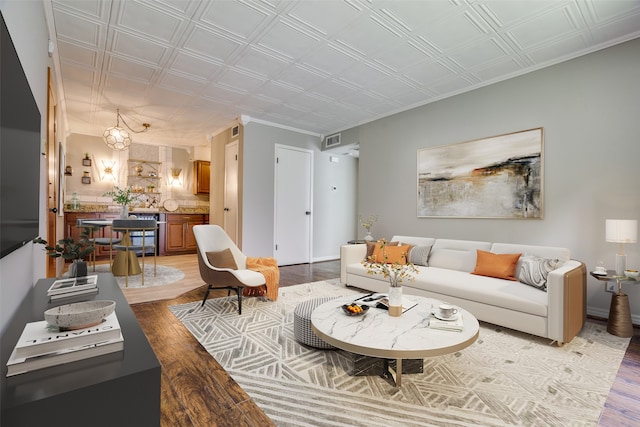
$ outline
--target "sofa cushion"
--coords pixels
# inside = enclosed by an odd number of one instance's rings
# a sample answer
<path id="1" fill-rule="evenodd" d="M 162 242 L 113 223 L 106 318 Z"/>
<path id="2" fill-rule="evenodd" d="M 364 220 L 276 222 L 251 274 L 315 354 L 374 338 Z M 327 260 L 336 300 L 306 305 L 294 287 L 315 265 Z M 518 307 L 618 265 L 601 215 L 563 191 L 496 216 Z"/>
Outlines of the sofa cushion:
<path id="1" fill-rule="evenodd" d="M 522 256 L 519 262 L 520 268 L 517 274 L 518 280 L 523 283 L 537 288 L 546 292 L 547 277 L 549 273 L 557 268 L 561 262 L 557 259 L 548 259 L 531 256 Z"/>
<path id="2" fill-rule="evenodd" d="M 466 272 L 430 267 L 419 266 L 417 274 L 414 281 L 407 281 L 403 285 L 406 289 L 404 293 L 410 296 L 412 287 L 430 293 L 446 295 L 458 298 L 498 307 L 504 307 L 538 316 L 546 317 L 548 310 L 548 294 L 533 287 L 525 286 L 518 282 L 484 276 L 472 275 Z M 360 263 L 349 264 L 346 268 L 349 275 L 361 276 L 380 281 L 384 286 L 388 286 L 388 281 L 381 275 L 376 274 L 372 275 L 367 274 L 366 268 Z"/>
<path id="3" fill-rule="evenodd" d="M 441 239 L 437 239 L 432 247 L 428 262 L 429 266 L 467 272 L 468 273 L 474 270 L 477 256 L 476 249 L 487 251 L 491 248 L 491 243 L 485 242 L 457 240 Z"/>
<path id="4" fill-rule="evenodd" d="M 523 255 L 534 256 L 541 258 L 554 259 L 558 259 L 562 262 L 570 261 L 570 252 L 567 248 L 543 246 L 527 245 L 503 243 L 494 243 L 491 247 L 490 252 L 498 254 L 511 253 L 522 253 Z"/>
<path id="5" fill-rule="evenodd" d="M 400 235 L 396 235 L 392 237 L 391 241 L 398 241 L 404 244 L 409 244 L 419 246 L 431 246 L 435 243 L 436 239 L 434 238 L 424 237 L 406 236 Z"/>
<path id="6" fill-rule="evenodd" d="M 519 282 L 484 276 L 473 275 L 463 272 L 432 267 L 419 267 L 419 272 L 414 281 L 403 285 L 412 288 L 424 289 L 423 290 L 498 307 L 503 307 L 529 314 L 546 317 L 548 313 L 548 294 L 533 287 L 523 285 Z M 410 294 L 411 290 L 407 290 L 404 294 Z"/>
<path id="7" fill-rule="evenodd" d="M 518 279 L 514 276 L 518 260 L 521 256 L 521 254 L 496 254 L 480 250 L 477 250 L 477 260 L 475 268 L 472 274 L 499 278 L 508 280 L 517 281 Z"/>

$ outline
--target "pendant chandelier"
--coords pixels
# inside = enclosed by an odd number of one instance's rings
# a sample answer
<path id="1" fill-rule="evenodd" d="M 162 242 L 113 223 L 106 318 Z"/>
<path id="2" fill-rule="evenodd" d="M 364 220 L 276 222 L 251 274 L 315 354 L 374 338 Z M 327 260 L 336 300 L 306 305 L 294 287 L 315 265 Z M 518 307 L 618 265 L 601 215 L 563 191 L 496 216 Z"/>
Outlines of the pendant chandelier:
<path id="1" fill-rule="evenodd" d="M 143 123 L 142 125 L 145 129 L 137 131 L 131 129 L 117 109 L 117 121 L 116 126 L 107 128 L 103 134 L 103 140 L 107 146 L 114 150 L 124 150 L 128 149 L 132 141 L 132 138 L 127 130 L 119 126 L 122 118 L 122 122 L 130 132 L 137 133 L 146 132 L 151 125 L 147 123 Z"/>

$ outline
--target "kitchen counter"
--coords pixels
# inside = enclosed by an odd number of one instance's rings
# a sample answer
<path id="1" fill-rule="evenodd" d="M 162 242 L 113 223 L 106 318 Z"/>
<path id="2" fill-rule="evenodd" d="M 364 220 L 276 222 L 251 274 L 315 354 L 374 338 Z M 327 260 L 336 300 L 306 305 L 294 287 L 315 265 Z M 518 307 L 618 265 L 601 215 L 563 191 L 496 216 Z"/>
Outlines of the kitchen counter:
<path id="1" fill-rule="evenodd" d="M 163 208 L 130 208 L 130 214 L 135 215 L 138 213 L 165 213 L 188 214 L 209 214 L 209 207 L 180 206 L 176 211 L 170 212 Z M 90 204 L 84 203 L 77 209 L 72 209 L 69 205 L 65 205 L 64 213 L 116 213 L 120 211 L 120 205 L 94 204 Z"/>

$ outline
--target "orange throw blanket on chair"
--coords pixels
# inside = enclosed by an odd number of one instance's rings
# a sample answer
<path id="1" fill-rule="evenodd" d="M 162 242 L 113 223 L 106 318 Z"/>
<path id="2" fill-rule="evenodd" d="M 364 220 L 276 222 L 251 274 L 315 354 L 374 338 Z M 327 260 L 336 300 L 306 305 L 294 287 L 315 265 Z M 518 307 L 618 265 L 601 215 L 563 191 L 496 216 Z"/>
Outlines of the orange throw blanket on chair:
<path id="1" fill-rule="evenodd" d="M 261 273 L 265 277 L 266 285 L 257 287 L 248 287 L 244 288 L 243 293 L 244 296 L 260 296 L 265 295 L 269 300 L 276 301 L 278 297 L 279 279 L 279 270 L 276 259 L 272 257 L 264 257 L 260 258 L 256 257 L 247 257 L 246 262 L 247 269 L 253 270 Z"/>

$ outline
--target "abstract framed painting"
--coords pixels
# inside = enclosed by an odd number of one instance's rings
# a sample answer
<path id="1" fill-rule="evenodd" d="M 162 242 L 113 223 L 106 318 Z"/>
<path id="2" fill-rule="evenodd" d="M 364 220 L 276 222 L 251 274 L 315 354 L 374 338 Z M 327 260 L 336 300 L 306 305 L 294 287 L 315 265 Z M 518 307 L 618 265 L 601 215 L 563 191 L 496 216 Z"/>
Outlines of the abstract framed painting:
<path id="1" fill-rule="evenodd" d="M 473 218 L 543 219 L 543 128 L 536 128 L 486 138 L 417 150 L 417 217 Z"/>

